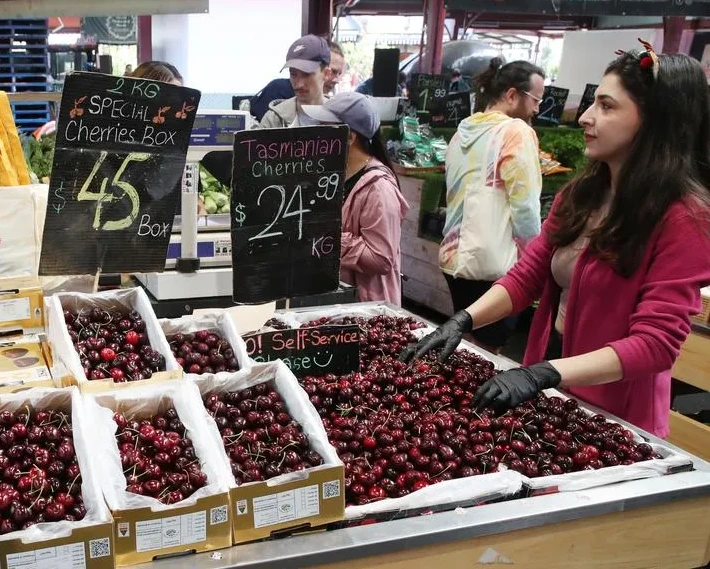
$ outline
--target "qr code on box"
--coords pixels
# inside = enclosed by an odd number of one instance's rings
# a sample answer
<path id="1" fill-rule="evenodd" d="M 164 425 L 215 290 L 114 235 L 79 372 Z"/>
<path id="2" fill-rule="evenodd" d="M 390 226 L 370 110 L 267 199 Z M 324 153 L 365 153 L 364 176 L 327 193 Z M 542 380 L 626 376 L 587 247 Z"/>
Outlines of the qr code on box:
<path id="1" fill-rule="evenodd" d="M 323 483 L 323 499 L 335 498 L 339 497 L 341 493 L 340 488 L 340 480 L 336 480 Z"/>
<path id="2" fill-rule="evenodd" d="M 110 556 L 110 538 L 101 538 L 103 539 L 89 540 L 90 558 L 97 558 Z"/>
<path id="3" fill-rule="evenodd" d="M 228 520 L 228 509 L 226 505 L 213 508 L 210 511 L 210 525 L 215 525 L 223 523 Z"/>

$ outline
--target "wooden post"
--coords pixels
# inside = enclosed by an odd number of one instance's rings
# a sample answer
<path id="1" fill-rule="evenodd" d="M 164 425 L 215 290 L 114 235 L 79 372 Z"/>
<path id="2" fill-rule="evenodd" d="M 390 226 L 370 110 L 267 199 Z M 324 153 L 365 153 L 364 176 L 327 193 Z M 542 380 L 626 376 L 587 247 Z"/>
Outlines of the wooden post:
<path id="1" fill-rule="evenodd" d="M 426 31 L 427 35 L 426 45 L 427 47 L 423 62 L 423 71 L 426 73 L 437 74 L 441 73 L 443 44 L 443 34 L 446 14 L 446 10 L 444 0 L 429 0 L 425 8 L 427 12 L 425 16 L 427 25 Z"/>

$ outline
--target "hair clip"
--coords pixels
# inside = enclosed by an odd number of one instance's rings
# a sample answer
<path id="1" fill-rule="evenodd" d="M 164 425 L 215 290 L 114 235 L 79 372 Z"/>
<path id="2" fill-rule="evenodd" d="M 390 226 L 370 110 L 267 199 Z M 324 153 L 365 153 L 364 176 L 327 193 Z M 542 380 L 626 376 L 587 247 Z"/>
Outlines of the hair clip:
<path id="1" fill-rule="evenodd" d="M 616 50 L 615 52 L 616 56 L 629 55 L 638 60 L 641 69 L 651 69 L 654 79 L 657 79 L 660 66 L 659 59 L 651 44 L 639 37 L 638 40 L 646 50 L 638 55 L 632 52 L 628 52 L 624 50 Z"/>

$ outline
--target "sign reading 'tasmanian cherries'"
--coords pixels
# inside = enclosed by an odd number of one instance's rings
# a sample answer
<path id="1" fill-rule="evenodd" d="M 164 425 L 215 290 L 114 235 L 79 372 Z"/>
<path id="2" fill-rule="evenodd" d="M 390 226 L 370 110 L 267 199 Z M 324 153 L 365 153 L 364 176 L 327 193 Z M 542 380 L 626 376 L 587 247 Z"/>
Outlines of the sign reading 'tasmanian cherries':
<path id="1" fill-rule="evenodd" d="M 291 329 L 257 333 L 244 336 L 249 356 L 257 362 L 266 362 L 282 358 L 297 377 L 308 375 L 321 375 L 326 373 L 343 374 L 359 370 L 360 362 L 360 328 L 356 325 L 330 325 L 326 326 Z"/>
<path id="2" fill-rule="evenodd" d="M 259 303 L 281 298 L 329 292 L 337 289 L 339 281 L 342 206 L 345 165 L 349 128 L 341 125 L 243 131 L 235 134 L 232 180 L 231 222 L 233 280 L 233 300 L 238 303 Z"/>
<path id="3" fill-rule="evenodd" d="M 89 274 L 98 272 L 150 272 L 163 270 L 192 127 L 200 96 L 200 91 L 160 82 L 90 73 L 73 73 L 66 78 L 60 108 L 39 271 L 41 275 Z"/>

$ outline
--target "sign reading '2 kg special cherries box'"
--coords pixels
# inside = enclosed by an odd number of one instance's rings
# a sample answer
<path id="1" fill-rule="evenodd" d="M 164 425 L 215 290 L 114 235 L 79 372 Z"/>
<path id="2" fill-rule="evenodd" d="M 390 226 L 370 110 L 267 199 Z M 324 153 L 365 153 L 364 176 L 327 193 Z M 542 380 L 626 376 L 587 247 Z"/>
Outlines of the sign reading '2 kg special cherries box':
<path id="1" fill-rule="evenodd" d="M 162 82 L 90 73 L 73 73 L 66 78 L 58 119 L 56 149 L 54 155 L 39 271 L 41 275 L 92 274 L 100 270 L 104 272 L 151 272 L 163 270 L 191 132 L 200 97 L 200 91 Z"/>

